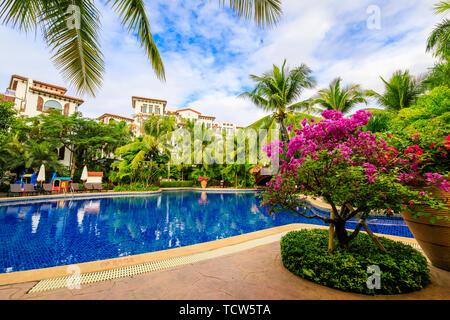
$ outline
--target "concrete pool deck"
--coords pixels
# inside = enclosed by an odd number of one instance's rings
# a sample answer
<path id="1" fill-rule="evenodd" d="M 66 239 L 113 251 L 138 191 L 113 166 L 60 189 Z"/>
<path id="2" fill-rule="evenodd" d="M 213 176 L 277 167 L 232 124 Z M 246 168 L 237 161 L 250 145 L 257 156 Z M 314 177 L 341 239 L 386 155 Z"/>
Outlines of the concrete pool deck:
<path id="1" fill-rule="evenodd" d="M 408 294 L 387 296 L 378 296 L 374 297 L 339 291 L 316 284 L 296 276 L 283 267 L 280 255 L 279 240 L 272 243 L 259 246 L 244 251 L 190 264 L 136 276 L 82 285 L 80 289 L 69 289 L 65 288 L 37 293 L 27 293 L 37 282 L 30 282 L 0 286 L 0 299 L 71 299 L 93 300 L 110 299 L 175 299 L 210 300 L 214 299 L 265 300 L 278 300 L 282 299 L 297 300 L 378 300 L 393 299 L 436 300 L 450 300 L 450 273 L 430 266 L 432 283 L 422 290 Z"/>

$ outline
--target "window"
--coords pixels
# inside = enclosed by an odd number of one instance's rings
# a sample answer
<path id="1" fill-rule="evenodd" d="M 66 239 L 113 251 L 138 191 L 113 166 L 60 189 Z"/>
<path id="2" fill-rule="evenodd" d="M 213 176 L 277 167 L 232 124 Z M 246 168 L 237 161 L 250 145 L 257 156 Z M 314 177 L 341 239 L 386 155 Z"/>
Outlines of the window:
<path id="1" fill-rule="evenodd" d="M 153 105 L 149 105 L 149 111 L 147 112 L 152 113 L 153 113 Z"/>
<path id="2" fill-rule="evenodd" d="M 157 106 L 155 106 L 155 113 L 158 114 L 160 113 L 159 109 L 161 109 Z"/>
<path id="3" fill-rule="evenodd" d="M 141 108 L 141 112 L 146 113 L 147 113 L 147 104 L 143 104 Z"/>
<path id="4" fill-rule="evenodd" d="M 65 147 L 61 147 L 58 152 L 58 160 L 64 160 L 65 152 Z"/>
<path id="5" fill-rule="evenodd" d="M 62 110 L 62 105 L 57 101 L 53 100 L 49 100 L 47 101 L 46 101 L 43 107 L 43 111 L 54 110 Z"/>

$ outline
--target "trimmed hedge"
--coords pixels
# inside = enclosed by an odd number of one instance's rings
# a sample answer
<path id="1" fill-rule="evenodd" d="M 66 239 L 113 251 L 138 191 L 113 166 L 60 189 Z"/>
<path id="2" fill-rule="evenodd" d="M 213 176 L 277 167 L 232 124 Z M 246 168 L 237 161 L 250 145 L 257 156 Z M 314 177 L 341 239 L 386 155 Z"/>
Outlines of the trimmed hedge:
<path id="1" fill-rule="evenodd" d="M 126 191 L 155 191 L 159 190 L 159 187 L 155 186 L 150 186 L 146 187 L 138 183 L 139 184 L 127 185 L 123 185 L 115 186 L 113 189 L 113 191 L 121 192 Z"/>
<path id="2" fill-rule="evenodd" d="M 281 256 L 284 266 L 293 273 L 301 277 L 319 284 L 344 291 L 370 295 L 383 294 L 400 294 L 419 290 L 430 283 L 428 264 L 426 258 L 411 246 L 382 237 L 378 238 L 387 251 L 384 255 L 375 245 L 369 236 L 365 233 L 359 233 L 346 249 L 338 247 L 335 239 L 335 250 L 332 256 L 328 254 L 328 231 L 318 229 L 304 230 L 288 232 L 281 240 Z M 380 289 L 368 289 L 367 280 L 373 274 L 367 272 L 367 267 L 376 264 L 380 269 Z"/>
<path id="3" fill-rule="evenodd" d="M 184 187 L 191 187 L 194 185 L 194 181 L 161 181 L 160 183 L 160 187 L 163 188 Z"/>

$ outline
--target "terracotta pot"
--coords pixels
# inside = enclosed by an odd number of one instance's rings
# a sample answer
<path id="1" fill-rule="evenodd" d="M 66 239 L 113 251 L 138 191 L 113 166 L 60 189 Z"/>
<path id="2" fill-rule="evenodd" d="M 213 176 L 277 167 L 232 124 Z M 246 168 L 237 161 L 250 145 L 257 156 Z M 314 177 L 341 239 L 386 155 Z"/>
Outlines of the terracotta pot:
<path id="1" fill-rule="evenodd" d="M 201 181 L 201 186 L 203 189 L 206 188 L 207 184 L 207 182 L 208 181 L 205 180 Z"/>
<path id="2" fill-rule="evenodd" d="M 434 266 L 445 270 L 450 271 L 450 222 L 446 220 L 437 220 L 434 224 L 429 221 L 430 216 L 421 216 L 418 218 L 413 218 L 411 213 L 401 213 L 412 234 Z M 422 207 L 420 211 L 428 213 L 434 216 L 442 216 L 450 214 L 450 193 L 441 190 L 436 188 L 425 189 L 432 193 L 435 197 L 444 198 L 447 206 L 449 210 L 444 210 L 438 211 L 429 207 Z"/>

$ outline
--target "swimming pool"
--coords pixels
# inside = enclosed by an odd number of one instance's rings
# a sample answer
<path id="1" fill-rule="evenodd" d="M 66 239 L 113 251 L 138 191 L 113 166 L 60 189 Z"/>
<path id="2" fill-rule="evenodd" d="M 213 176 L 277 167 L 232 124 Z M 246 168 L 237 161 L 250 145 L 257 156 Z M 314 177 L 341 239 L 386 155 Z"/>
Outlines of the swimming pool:
<path id="1" fill-rule="evenodd" d="M 0 273 L 19 271 L 79 263 L 157 251 L 220 239 L 269 228 L 294 223 L 304 223 L 324 225 L 323 220 L 292 216 L 288 214 L 268 215 L 264 209 L 259 207 L 259 201 L 254 193 L 209 193 L 194 191 L 174 191 L 148 196 L 131 197 L 131 196 L 36 202 L 0 206 Z M 374 232 L 409 237 L 413 236 L 402 219 L 372 219 L 368 224 Z M 354 227 L 355 221 L 348 223 L 349 228 Z"/>

